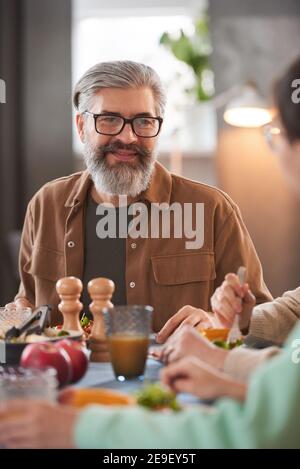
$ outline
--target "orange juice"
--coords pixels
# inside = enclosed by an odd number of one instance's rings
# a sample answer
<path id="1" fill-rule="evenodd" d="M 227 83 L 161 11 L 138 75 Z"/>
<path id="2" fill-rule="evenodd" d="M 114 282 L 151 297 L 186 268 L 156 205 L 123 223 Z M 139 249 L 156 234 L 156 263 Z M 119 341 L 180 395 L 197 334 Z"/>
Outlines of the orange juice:
<path id="1" fill-rule="evenodd" d="M 143 375 L 149 344 L 149 339 L 147 336 L 137 335 L 128 335 L 120 333 L 121 334 L 114 334 L 108 337 L 108 341 L 112 365 L 116 376 L 123 376 L 126 378 L 134 378 Z"/>

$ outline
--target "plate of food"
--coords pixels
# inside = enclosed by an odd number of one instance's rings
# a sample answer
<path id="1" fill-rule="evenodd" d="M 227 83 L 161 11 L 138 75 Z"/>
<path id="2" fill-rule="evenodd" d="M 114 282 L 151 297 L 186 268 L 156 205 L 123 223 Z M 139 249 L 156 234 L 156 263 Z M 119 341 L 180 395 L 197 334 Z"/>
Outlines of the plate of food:
<path id="1" fill-rule="evenodd" d="M 2 347 L 5 351 L 1 355 L 5 357 L 5 364 L 10 365 L 14 365 L 18 364 L 23 351 L 27 345 L 34 343 L 41 342 L 56 342 L 63 339 L 80 340 L 82 339 L 83 335 L 80 331 L 70 331 L 72 330 L 64 331 L 64 335 L 58 335 L 59 331 L 54 328 L 49 328 L 42 334 L 32 334 L 25 337 L 12 338 L 8 340 L 0 339 L 0 351 Z"/>
<path id="2" fill-rule="evenodd" d="M 65 405 L 68 405 L 80 408 L 90 405 L 95 404 L 113 406 L 133 406 L 131 405 L 141 406 L 149 410 L 158 411 L 177 411 L 181 410 L 181 407 L 177 400 L 175 393 L 165 388 L 162 384 L 157 382 L 155 383 L 144 384 L 135 394 L 129 394 L 111 389 L 107 388 L 68 388 L 60 392 L 58 396 L 58 402 Z"/>
<path id="3" fill-rule="evenodd" d="M 107 405 L 121 406 L 128 405 L 135 405 L 136 401 L 134 397 L 128 394 L 114 390 L 105 388 L 79 388 L 79 389 L 70 387 L 65 389 L 59 393 L 58 398 L 58 402 L 62 404 L 68 405 L 79 408 L 94 404 Z"/>
<path id="4" fill-rule="evenodd" d="M 5 364 L 12 365 L 18 364 L 22 353 L 25 347 L 29 344 L 40 342 L 55 342 L 67 338 L 73 340 L 81 340 L 83 336 L 83 331 L 64 330 L 56 327 L 45 327 L 49 322 L 49 318 L 51 309 L 47 304 L 38 308 L 30 314 L 24 316 L 24 320 L 21 321 L 18 314 L 12 312 L 4 316 L 0 322 L 0 349 L 2 360 Z"/>
<path id="5" fill-rule="evenodd" d="M 229 328 L 209 328 L 197 327 L 197 329 L 201 334 L 204 337 L 215 344 L 215 345 L 229 350 L 234 348 L 243 344 L 243 338 L 241 335 L 241 338 L 231 343 L 228 341 L 228 337 L 230 330 Z"/>

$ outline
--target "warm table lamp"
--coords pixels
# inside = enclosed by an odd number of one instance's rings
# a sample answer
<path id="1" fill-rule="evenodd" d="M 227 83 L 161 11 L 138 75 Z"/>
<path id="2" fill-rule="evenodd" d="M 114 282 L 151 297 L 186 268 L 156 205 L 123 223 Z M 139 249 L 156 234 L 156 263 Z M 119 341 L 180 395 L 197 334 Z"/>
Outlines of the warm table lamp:
<path id="1" fill-rule="evenodd" d="M 259 96 L 257 88 L 253 83 L 249 82 L 245 86 L 241 87 L 238 95 L 229 101 L 224 112 L 223 119 L 229 124 L 234 126 L 252 128 L 260 127 L 270 122 L 271 120 L 271 114 L 262 98 Z"/>

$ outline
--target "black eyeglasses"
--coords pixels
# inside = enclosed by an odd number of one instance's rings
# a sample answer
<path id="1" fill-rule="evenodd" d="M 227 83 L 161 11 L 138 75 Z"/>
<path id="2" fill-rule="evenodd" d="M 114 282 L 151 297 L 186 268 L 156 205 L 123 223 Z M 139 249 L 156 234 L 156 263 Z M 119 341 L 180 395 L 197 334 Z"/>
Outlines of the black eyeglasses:
<path id="1" fill-rule="evenodd" d="M 161 117 L 157 117 L 139 116 L 129 119 L 123 117 L 118 115 L 102 114 L 95 114 L 88 111 L 85 111 L 82 113 L 90 115 L 94 118 L 95 128 L 96 132 L 103 135 L 115 136 L 121 133 L 127 123 L 131 125 L 132 130 L 134 134 L 140 137 L 147 138 L 152 138 L 157 136 L 160 131 L 163 120 Z"/>
<path id="2" fill-rule="evenodd" d="M 277 153 L 280 148 L 282 144 L 282 139 L 287 137 L 282 127 L 278 122 L 276 118 L 271 121 L 271 122 L 266 124 L 262 126 L 262 130 L 266 141 L 271 149 L 272 150 L 276 153 Z"/>

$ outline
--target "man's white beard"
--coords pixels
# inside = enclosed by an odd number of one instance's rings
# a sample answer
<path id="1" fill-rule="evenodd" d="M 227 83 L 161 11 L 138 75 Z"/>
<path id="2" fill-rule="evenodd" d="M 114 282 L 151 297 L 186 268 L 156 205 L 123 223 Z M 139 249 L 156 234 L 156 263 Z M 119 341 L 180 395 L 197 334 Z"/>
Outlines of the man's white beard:
<path id="1" fill-rule="evenodd" d="M 85 164 L 98 191 L 112 195 L 126 195 L 132 197 L 136 197 L 147 189 L 150 183 L 152 173 L 157 153 L 156 148 L 152 153 L 151 158 L 148 157 L 141 161 L 141 157 L 138 155 L 139 162 L 134 165 L 127 163 L 118 163 L 114 165 L 109 165 L 105 156 L 100 154 L 99 150 L 95 149 L 87 142 L 85 142 L 83 152 Z"/>

